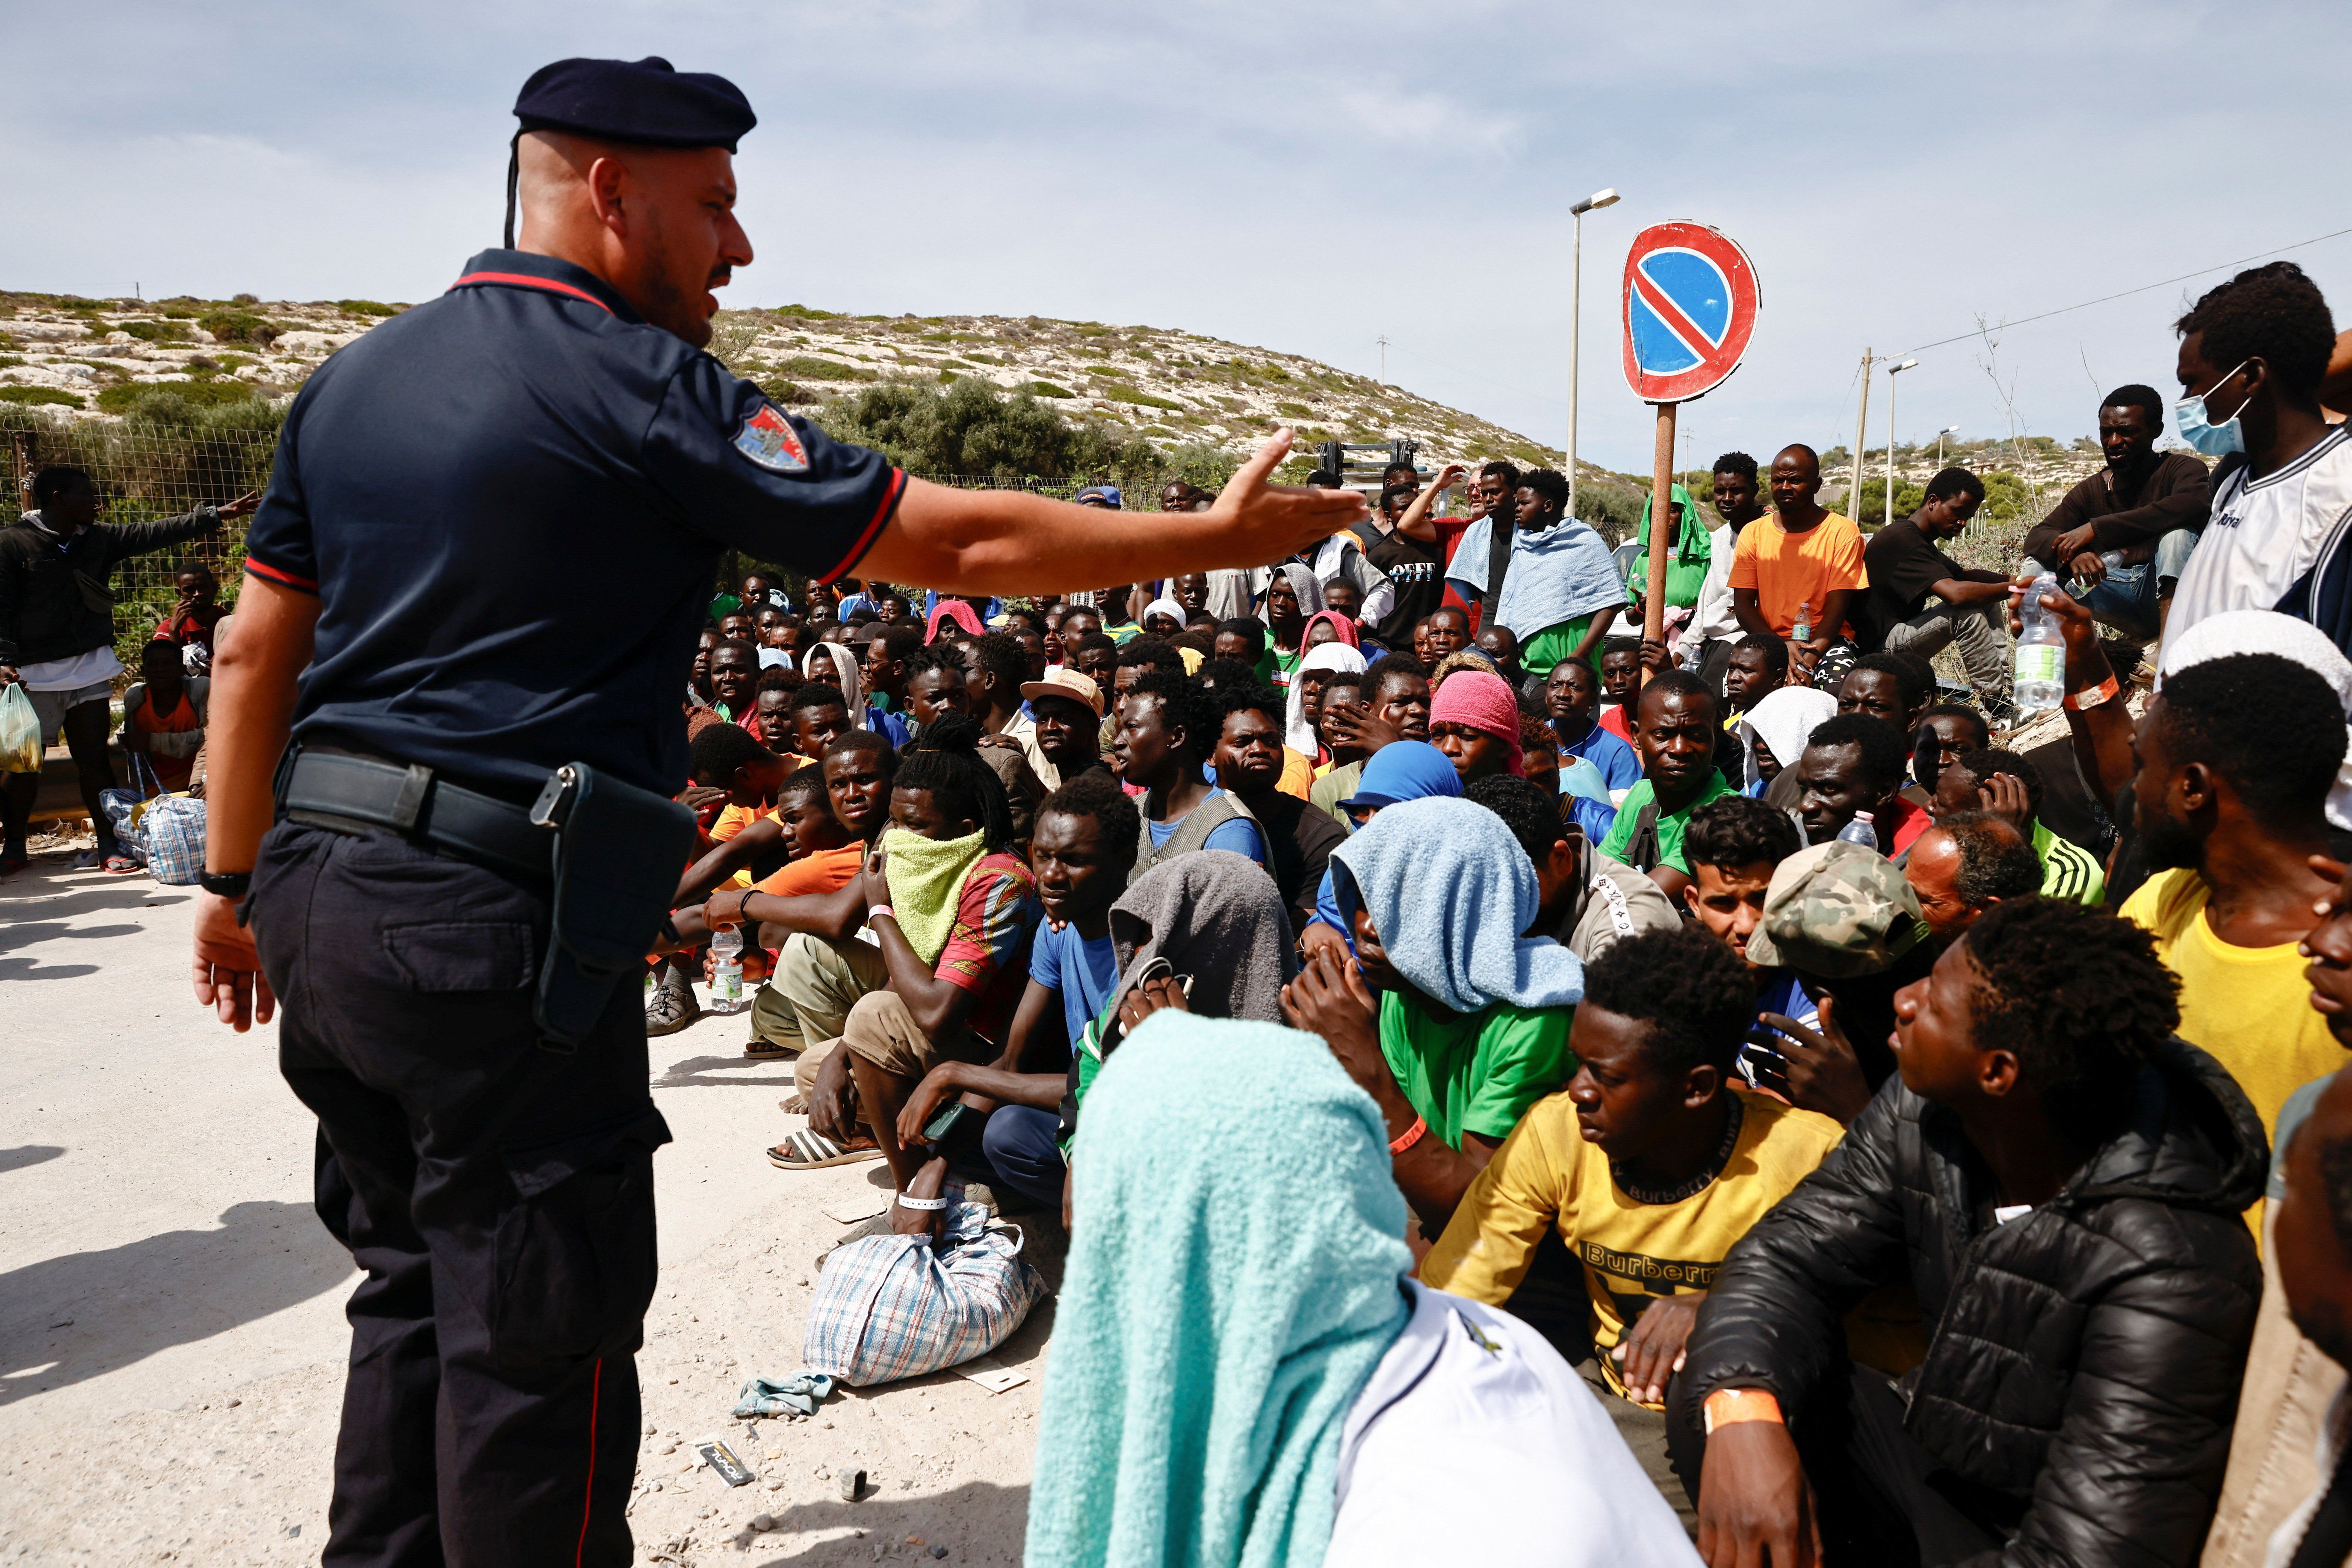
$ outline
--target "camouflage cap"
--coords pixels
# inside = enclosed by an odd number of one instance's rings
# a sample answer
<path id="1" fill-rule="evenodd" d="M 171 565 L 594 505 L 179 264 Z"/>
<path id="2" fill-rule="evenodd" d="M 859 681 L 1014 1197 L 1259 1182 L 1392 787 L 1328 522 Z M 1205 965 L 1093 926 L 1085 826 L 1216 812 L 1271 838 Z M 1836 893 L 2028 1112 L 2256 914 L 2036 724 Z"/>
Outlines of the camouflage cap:
<path id="1" fill-rule="evenodd" d="M 1780 863 L 1770 879 L 1761 920 L 1748 942 L 1747 957 L 1751 963 L 1792 969 L 1826 979 L 1852 978 L 1882 971 L 1927 934 L 1920 904 L 1899 867 L 1860 846 L 1834 840 L 1801 850 Z"/>

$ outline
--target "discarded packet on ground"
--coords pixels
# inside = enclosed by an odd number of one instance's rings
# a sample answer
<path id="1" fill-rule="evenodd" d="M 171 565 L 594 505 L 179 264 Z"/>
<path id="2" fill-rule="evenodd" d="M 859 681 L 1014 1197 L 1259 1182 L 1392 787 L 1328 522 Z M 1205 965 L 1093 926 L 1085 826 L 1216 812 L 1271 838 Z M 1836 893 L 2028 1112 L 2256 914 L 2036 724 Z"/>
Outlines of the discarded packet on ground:
<path id="1" fill-rule="evenodd" d="M 732 1452 L 723 1441 L 714 1439 L 696 1444 L 696 1450 L 709 1466 L 730 1487 L 740 1487 L 757 1479 Z"/>

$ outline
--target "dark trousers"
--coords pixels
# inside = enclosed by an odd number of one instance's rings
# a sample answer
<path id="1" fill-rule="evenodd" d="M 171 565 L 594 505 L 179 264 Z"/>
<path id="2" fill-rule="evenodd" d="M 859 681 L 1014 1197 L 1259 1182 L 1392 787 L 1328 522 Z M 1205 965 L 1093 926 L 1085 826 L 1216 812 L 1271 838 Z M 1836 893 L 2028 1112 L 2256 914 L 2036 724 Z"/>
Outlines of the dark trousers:
<path id="1" fill-rule="evenodd" d="M 982 1129 L 982 1149 L 998 1182 L 1059 1215 L 1066 1171 L 1058 1144 L 1058 1113 L 1009 1103 L 992 1110 Z"/>
<path id="2" fill-rule="evenodd" d="M 1884 1374 L 1850 1363 L 1844 1379 L 1810 1394 L 1791 1434 L 1818 1504 L 1827 1568 L 1936 1568 L 2002 1549 L 2022 1516 L 2020 1500 L 1976 1485 L 1942 1465 L 1904 1430 L 1904 1404 Z M 1673 1468 L 1696 1504 L 1706 1443 L 1695 1392 L 1679 1380 L 1668 1394 L 1666 1439 Z"/>
<path id="3" fill-rule="evenodd" d="M 638 987 L 619 986 L 592 1037 L 568 1057 L 540 1048 L 530 1013 L 548 925 L 546 895 L 389 835 L 351 835 L 281 823 L 263 841 L 251 912 L 263 966 L 281 1003 L 281 1070 L 319 1120 L 317 1202 L 321 1219 L 366 1274 L 346 1308 L 353 1331 L 324 1563 L 344 1565 L 623 1564 L 633 1555 L 626 1519 L 641 1413 L 634 1359 L 656 1273 L 651 1153 L 669 1134 L 651 1100 Z"/>

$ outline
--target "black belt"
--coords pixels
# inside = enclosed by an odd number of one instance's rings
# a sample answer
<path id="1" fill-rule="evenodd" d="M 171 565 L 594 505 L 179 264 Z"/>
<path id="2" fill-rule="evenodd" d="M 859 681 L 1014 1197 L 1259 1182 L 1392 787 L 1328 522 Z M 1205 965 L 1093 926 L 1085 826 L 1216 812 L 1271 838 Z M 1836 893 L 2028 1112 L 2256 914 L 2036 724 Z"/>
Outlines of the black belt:
<path id="1" fill-rule="evenodd" d="M 527 808 L 451 783 L 428 767 L 307 749 L 296 754 L 280 787 L 278 804 L 289 820 L 341 830 L 385 828 L 488 868 L 542 882 L 552 879 L 555 833 L 532 823 Z"/>

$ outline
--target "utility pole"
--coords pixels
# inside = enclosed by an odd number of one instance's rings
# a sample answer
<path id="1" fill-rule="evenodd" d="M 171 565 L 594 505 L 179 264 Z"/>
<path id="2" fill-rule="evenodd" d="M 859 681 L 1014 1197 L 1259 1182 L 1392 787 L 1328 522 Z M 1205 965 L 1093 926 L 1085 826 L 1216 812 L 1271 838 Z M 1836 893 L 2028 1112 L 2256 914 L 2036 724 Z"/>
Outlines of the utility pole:
<path id="1" fill-rule="evenodd" d="M 1380 352 L 1380 379 L 1382 384 L 1386 385 L 1385 361 L 1385 352 L 1390 341 L 1382 335 L 1377 339 Z"/>
<path id="2" fill-rule="evenodd" d="M 1850 491 L 1846 502 L 1850 515 L 1859 512 L 1864 445 L 1866 437 L 1868 405 L 1872 369 L 1875 360 L 1870 349 L 1866 346 L 1862 360 L 1862 375 L 1856 435 L 1851 467 Z"/>

